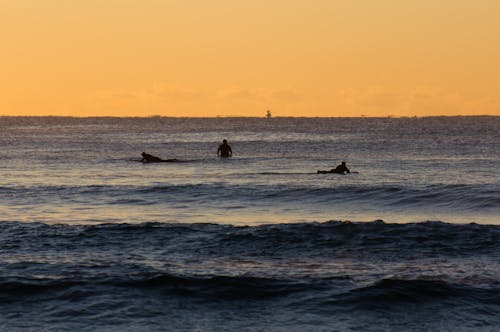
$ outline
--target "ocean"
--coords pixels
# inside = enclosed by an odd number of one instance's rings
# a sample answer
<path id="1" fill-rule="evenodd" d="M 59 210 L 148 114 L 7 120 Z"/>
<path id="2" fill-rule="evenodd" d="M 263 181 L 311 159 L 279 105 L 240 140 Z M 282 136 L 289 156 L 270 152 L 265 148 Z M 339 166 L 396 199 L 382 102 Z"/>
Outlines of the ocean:
<path id="1" fill-rule="evenodd" d="M 377 118 L 132 118 L 0 117 L 0 331 L 495 331 L 500 330 L 500 117 L 473 117 Z M 178 158 L 178 163 L 141 163 L 142 151 L 164 158 Z M 233 150 L 233 158 L 221 159 L 215 154 L 222 139 L 227 139 Z M 345 160 L 351 174 L 317 174 L 317 170 L 330 170 Z"/>

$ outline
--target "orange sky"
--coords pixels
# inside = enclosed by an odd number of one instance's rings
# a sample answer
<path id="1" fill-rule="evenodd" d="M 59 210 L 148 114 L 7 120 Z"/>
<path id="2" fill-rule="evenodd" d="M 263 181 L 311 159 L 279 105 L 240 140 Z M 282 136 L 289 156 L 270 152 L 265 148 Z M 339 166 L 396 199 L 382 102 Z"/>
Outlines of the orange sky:
<path id="1" fill-rule="evenodd" d="M 147 116 L 263 116 L 268 108 L 277 116 L 398 116 L 500 114 L 500 1 L 492 0 L 240 0 L 0 0 L 0 115 Z"/>

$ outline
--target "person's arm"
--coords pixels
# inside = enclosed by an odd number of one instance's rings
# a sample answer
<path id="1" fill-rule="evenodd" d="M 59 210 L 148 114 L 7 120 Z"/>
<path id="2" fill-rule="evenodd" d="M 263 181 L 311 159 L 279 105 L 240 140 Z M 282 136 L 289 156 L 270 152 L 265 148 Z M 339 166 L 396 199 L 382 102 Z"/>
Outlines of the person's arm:
<path id="1" fill-rule="evenodd" d="M 232 150 L 230 146 L 228 146 L 229 154 L 229 156 L 232 156 Z"/>
<path id="2" fill-rule="evenodd" d="M 220 155 L 221 147 L 222 146 L 219 146 L 217 152 L 217 156 L 219 156 Z"/>

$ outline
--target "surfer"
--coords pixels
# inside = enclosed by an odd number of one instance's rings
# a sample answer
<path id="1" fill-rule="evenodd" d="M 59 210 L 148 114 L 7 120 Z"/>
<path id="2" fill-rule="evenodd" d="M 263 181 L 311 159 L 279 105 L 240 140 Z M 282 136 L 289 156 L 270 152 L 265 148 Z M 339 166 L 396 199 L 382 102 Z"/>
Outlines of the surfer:
<path id="1" fill-rule="evenodd" d="M 156 156 L 143 152 L 141 153 L 142 157 L 141 162 L 147 163 L 164 162 L 177 162 L 178 160 L 174 158 L 175 159 L 162 159 Z"/>
<path id="2" fill-rule="evenodd" d="M 220 144 L 217 151 L 217 155 L 224 158 L 231 157 L 232 155 L 232 150 L 226 139 L 224 139 L 222 144 Z"/>
<path id="3" fill-rule="evenodd" d="M 320 174 L 330 173 L 343 174 L 350 173 L 350 170 L 347 168 L 346 163 L 347 162 L 342 161 L 340 165 L 339 165 L 335 168 L 328 171 L 324 170 L 318 170 L 317 173 Z"/>

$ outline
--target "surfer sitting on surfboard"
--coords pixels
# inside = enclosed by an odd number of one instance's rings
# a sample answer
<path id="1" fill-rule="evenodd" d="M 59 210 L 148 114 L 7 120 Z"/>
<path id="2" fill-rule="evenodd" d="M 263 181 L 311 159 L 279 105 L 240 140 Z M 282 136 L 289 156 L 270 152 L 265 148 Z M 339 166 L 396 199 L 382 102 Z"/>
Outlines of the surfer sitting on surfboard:
<path id="1" fill-rule="evenodd" d="M 141 153 L 142 157 L 141 162 L 147 163 L 162 162 L 176 162 L 179 160 L 175 159 L 162 159 L 160 158 L 144 152 Z"/>
<path id="2" fill-rule="evenodd" d="M 335 168 L 328 171 L 324 170 L 318 170 L 317 173 L 322 174 L 328 173 L 332 173 L 343 174 L 350 173 L 349 169 L 346 166 L 346 162 L 343 161 L 342 163 Z"/>

